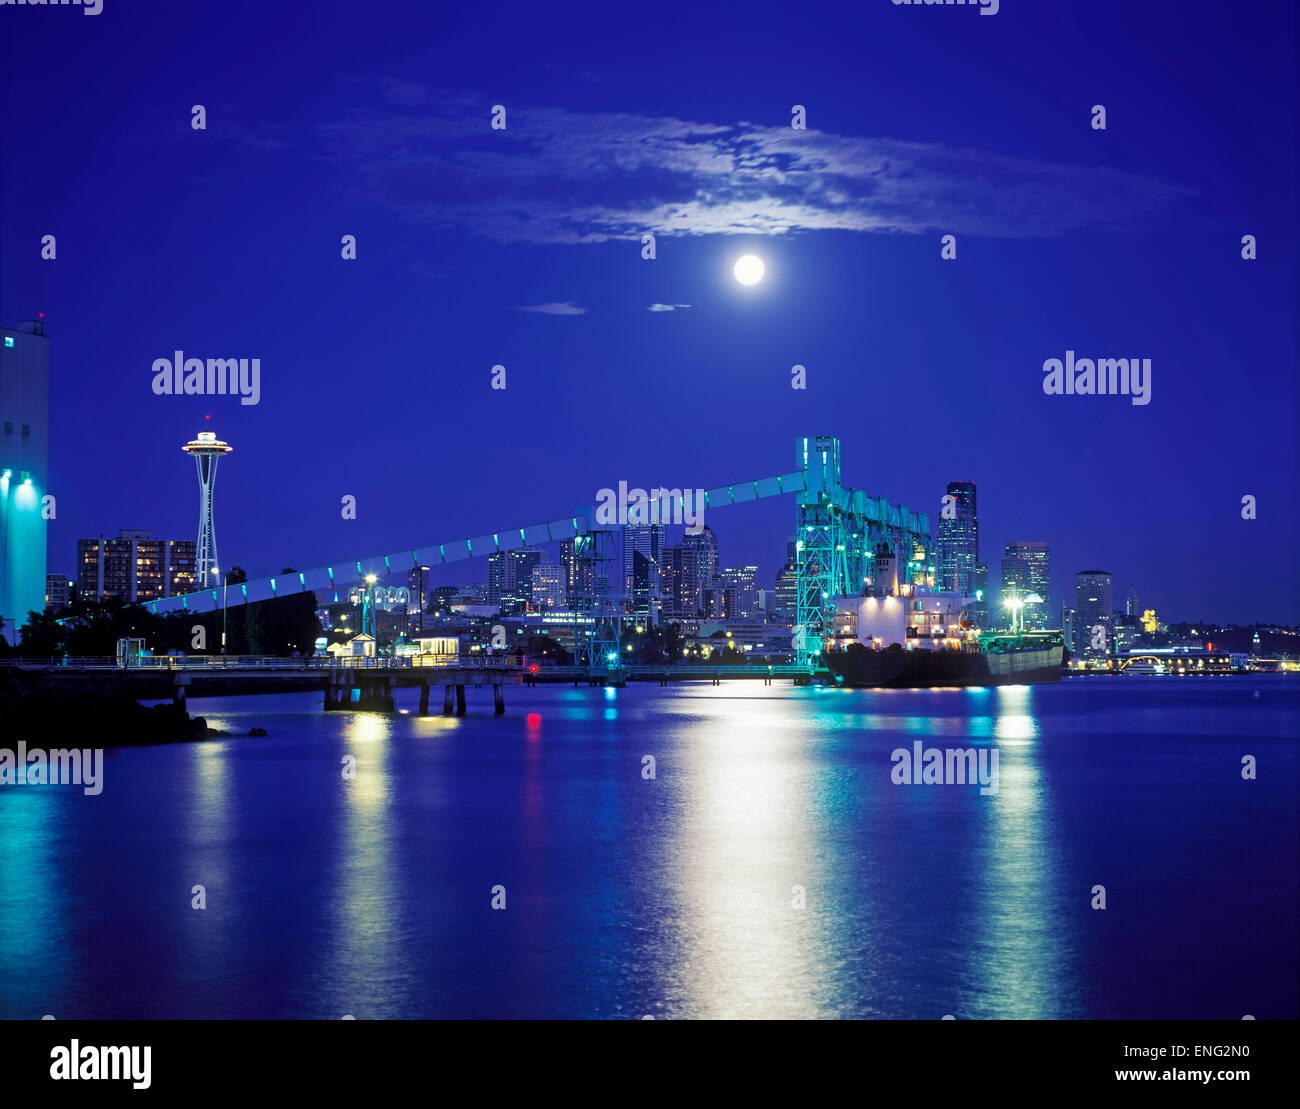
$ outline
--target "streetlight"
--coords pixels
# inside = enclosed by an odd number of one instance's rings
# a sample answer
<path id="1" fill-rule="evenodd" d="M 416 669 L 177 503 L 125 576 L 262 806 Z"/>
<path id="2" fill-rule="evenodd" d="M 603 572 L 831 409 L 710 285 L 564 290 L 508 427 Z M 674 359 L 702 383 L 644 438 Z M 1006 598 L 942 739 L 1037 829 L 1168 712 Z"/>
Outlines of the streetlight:
<path id="1" fill-rule="evenodd" d="M 222 574 L 218 567 L 214 564 L 212 568 L 212 572 L 221 576 L 223 587 L 223 615 L 221 645 L 221 653 L 224 658 L 226 652 L 226 608 L 227 602 L 226 593 L 228 582 L 226 576 Z"/>

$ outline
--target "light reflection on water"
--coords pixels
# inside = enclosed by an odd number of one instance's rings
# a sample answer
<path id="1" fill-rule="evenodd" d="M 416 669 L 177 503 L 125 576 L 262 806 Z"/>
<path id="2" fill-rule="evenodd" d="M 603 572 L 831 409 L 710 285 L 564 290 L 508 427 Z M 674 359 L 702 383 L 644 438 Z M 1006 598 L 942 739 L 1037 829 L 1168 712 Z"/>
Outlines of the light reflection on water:
<path id="1" fill-rule="evenodd" d="M 0 870 L 0 1015 L 341 1017 L 551 1016 L 980 1018 L 1215 1015 L 1214 1006 L 1294 1015 L 1296 845 L 1274 831 L 1295 819 L 1297 697 L 1277 682 L 1262 705 L 1246 687 L 1003 687 L 995 690 L 853 691 L 749 685 L 508 690 L 505 718 L 474 690 L 466 718 L 320 712 L 318 694 L 226 700 L 194 708 L 234 733 L 265 725 L 270 736 L 113 752 L 99 799 L 54 789 L 0 790 L 0 837 L 20 866 Z M 890 752 L 914 745 L 997 749 L 999 789 L 892 783 Z M 1247 737 L 1280 771 L 1248 795 L 1224 791 L 1222 765 Z M 1092 915 L 1087 898 L 1099 875 L 1125 895 L 1123 914 Z M 1173 900 L 1192 884 L 1233 913 Z M 209 910 L 189 910 L 190 883 L 207 885 Z M 508 890 L 504 912 L 489 905 L 496 884 Z M 1199 979 L 1178 969 L 1205 951 Z M 1207 849 L 1232 866 L 1206 873 Z"/>

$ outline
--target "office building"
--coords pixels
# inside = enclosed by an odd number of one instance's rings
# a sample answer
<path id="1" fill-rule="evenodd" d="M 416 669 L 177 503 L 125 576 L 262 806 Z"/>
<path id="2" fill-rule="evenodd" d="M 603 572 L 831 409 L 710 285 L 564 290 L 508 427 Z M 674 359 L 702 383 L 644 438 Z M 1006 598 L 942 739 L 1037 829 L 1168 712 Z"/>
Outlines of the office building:
<path id="1" fill-rule="evenodd" d="M 998 616 L 999 626 L 1009 626 L 1012 609 L 1006 605 L 1009 600 L 1021 601 L 1033 593 L 1042 600 L 1023 605 L 1023 625 L 1026 630 L 1041 630 L 1051 626 L 1056 615 L 1052 607 L 1049 545 L 1044 542 L 1031 541 L 1007 543 L 1002 561 L 1001 594 L 1003 612 Z"/>
<path id="2" fill-rule="evenodd" d="M 529 547 L 497 552 L 488 556 L 487 604 L 498 606 L 504 614 L 524 610 L 531 601 L 532 592 L 531 581 L 534 568 L 541 564 L 542 553 L 538 548 Z"/>
<path id="3" fill-rule="evenodd" d="M 719 565 L 717 537 L 706 524 L 698 534 L 685 533 L 681 542 L 684 551 L 683 578 L 679 593 L 683 599 L 684 616 L 693 616 L 710 612 L 705 594 L 713 591 Z"/>
<path id="4" fill-rule="evenodd" d="M 724 617 L 729 621 L 743 620 L 752 621 L 758 619 L 758 606 L 757 567 L 753 566 L 723 569 L 719 575 L 721 586 L 725 596 Z"/>
<path id="5" fill-rule="evenodd" d="M 990 627 L 990 603 L 988 565 L 978 561 L 973 569 L 971 594 L 976 598 L 970 608 L 970 619 L 978 629 L 986 629 Z"/>
<path id="6" fill-rule="evenodd" d="M 531 600 L 534 607 L 540 611 L 564 609 L 567 603 L 566 573 L 564 565 L 543 563 L 533 567 L 531 575 Z"/>
<path id="7" fill-rule="evenodd" d="M 1094 656 L 1110 654 L 1112 614 L 1112 578 L 1107 570 L 1085 570 L 1076 574 L 1076 592 L 1075 607 L 1077 618 L 1074 636 L 1074 647 L 1077 654 Z M 1104 629 L 1105 649 L 1092 647 L 1095 629 L 1099 626 Z"/>
<path id="8" fill-rule="evenodd" d="M 770 612 L 773 618 L 793 622 L 797 614 L 797 561 L 796 540 L 790 537 L 787 541 L 786 560 L 776 575 Z"/>

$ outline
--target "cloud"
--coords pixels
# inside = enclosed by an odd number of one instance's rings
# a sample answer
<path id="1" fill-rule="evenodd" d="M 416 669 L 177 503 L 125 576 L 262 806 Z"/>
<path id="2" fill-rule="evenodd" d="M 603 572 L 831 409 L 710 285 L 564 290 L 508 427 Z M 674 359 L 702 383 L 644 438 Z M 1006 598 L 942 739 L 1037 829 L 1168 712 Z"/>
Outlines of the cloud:
<path id="1" fill-rule="evenodd" d="M 517 306 L 515 310 L 559 316 L 568 316 L 585 314 L 587 310 L 570 302 L 555 303 L 555 302 L 530 306 Z"/>
<path id="2" fill-rule="evenodd" d="M 1048 162 L 944 145 L 740 123 L 720 123 L 615 112 L 574 112 L 558 108 L 509 106 L 506 130 L 491 131 L 489 100 L 388 79 L 381 107 L 356 111 L 318 128 L 326 157 L 338 163 L 359 199 L 392 209 L 411 221 L 470 232 L 499 242 L 590 243 L 639 238 L 646 231 L 661 235 L 779 235 L 817 230 L 889 233 L 948 233 L 1011 238 L 1057 236 L 1081 229 L 1148 228 L 1197 194 L 1188 187 L 1124 170 Z"/>
<path id="3" fill-rule="evenodd" d="M 692 306 L 688 304 L 663 304 L 657 303 L 648 306 L 647 310 L 653 312 L 671 312 L 678 309 L 686 309 Z"/>
<path id="4" fill-rule="evenodd" d="M 406 266 L 407 271 L 418 276 L 433 280 L 442 279 L 446 279 L 447 275 L 442 272 L 434 271 L 428 263 L 422 259 L 417 259 Z"/>

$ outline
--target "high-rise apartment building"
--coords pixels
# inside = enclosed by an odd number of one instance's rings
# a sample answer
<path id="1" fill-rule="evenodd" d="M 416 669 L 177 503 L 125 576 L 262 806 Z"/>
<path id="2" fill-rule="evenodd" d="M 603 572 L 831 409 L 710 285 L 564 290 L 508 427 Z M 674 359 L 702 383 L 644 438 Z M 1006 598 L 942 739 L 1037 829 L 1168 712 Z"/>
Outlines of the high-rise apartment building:
<path id="1" fill-rule="evenodd" d="M 78 592 L 83 600 L 114 599 L 134 603 L 192 592 L 196 589 L 196 541 L 153 539 L 149 530 L 120 530 L 117 539 L 78 539 Z"/>

